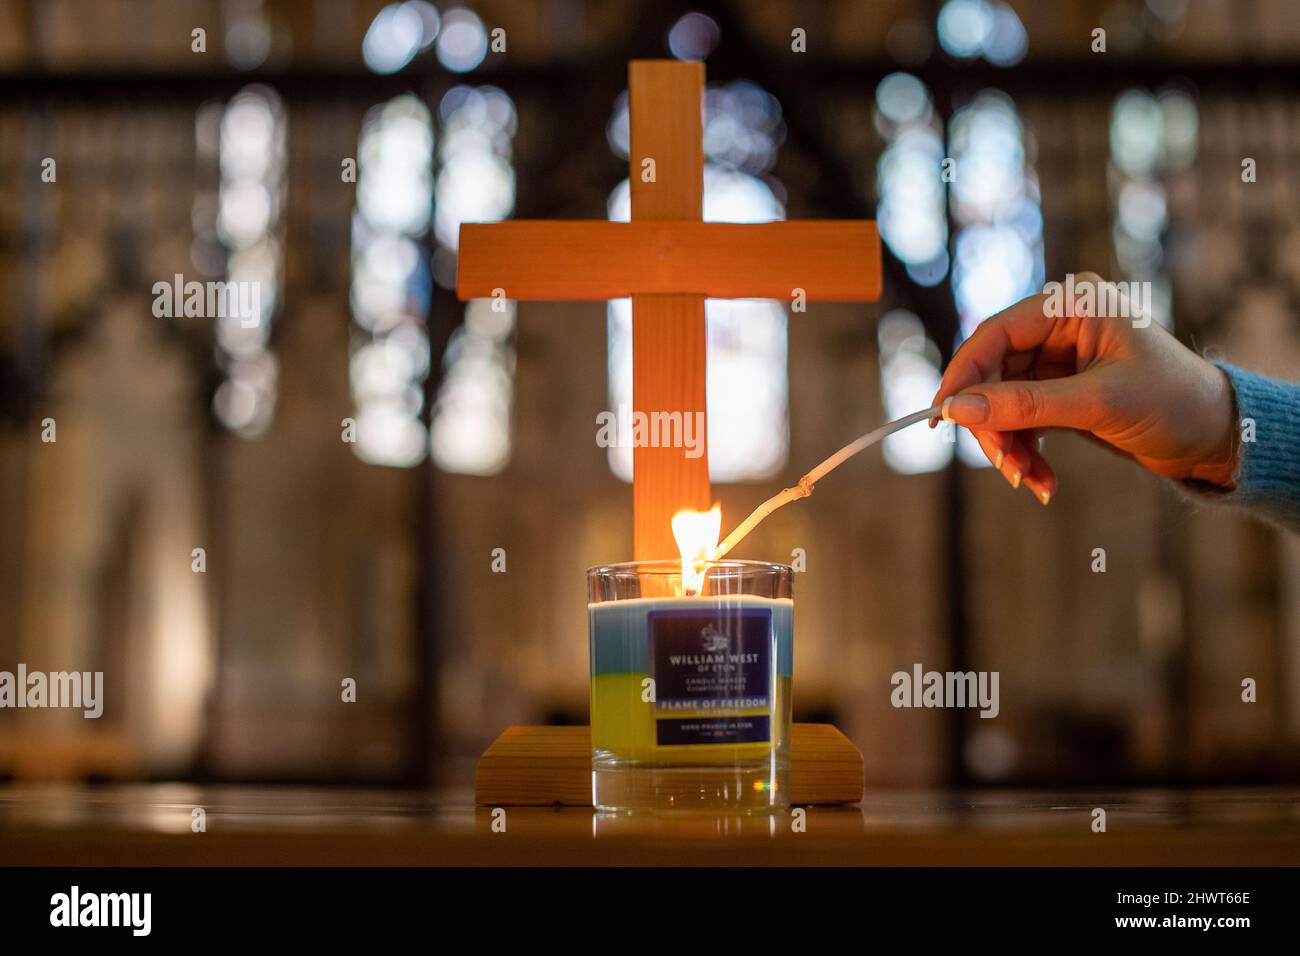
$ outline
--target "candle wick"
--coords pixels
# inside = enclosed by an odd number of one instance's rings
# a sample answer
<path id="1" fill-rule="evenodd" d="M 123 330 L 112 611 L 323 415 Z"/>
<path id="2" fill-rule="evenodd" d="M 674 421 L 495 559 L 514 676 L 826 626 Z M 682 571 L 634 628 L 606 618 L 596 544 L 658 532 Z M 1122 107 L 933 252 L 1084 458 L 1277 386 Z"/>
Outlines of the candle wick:
<path id="1" fill-rule="evenodd" d="M 918 411 L 888 423 L 860 437 L 839 450 L 801 477 L 796 485 L 785 489 L 762 503 L 732 531 L 710 555 L 710 560 L 718 560 L 728 553 L 762 521 L 775 510 L 791 502 L 811 495 L 815 484 L 846 461 L 890 434 L 921 421 L 942 416 L 943 406 L 935 406 L 922 411 Z"/>

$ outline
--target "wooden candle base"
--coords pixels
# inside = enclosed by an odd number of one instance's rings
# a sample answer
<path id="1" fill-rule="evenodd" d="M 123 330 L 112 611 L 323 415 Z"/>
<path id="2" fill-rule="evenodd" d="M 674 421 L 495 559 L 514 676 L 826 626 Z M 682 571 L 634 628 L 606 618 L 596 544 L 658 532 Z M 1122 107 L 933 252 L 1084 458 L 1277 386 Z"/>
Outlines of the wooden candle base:
<path id="1" fill-rule="evenodd" d="M 588 726 L 526 726 L 507 728 L 486 750 L 476 766 L 475 803 L 491 806 L 592 806 L 591 746 Z M 861 801 L 864 790 L 864 765 L 861 753 L 837 728 L 828 724 L 792 724 L 790 783 L 792 805 L 852 804 Z"/>

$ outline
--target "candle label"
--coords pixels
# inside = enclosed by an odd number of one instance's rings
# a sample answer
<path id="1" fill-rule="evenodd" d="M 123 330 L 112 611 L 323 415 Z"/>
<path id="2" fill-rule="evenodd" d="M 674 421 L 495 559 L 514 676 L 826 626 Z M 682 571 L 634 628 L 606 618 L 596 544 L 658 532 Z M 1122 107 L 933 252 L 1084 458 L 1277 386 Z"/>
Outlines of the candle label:
<path id="1" fill-rule="evenodd" d="M 658 745 L 759 743 L 769 741 L 773 653 L 771 610 L 764 608 L 746 608 L 737 610 L 704 612 L 692 609 L 652 611 L 647 617 L 656 692 L 656 737 Z"/>

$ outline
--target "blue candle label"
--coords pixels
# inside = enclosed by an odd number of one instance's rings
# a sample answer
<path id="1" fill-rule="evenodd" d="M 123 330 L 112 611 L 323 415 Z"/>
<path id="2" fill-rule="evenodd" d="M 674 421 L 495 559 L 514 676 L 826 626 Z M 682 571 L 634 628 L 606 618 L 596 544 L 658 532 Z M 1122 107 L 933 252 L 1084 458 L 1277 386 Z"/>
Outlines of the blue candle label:
<path id="1" fill-rule="evenodd" d="M 771 711 L 773 651 L 771 610 L 764 608 L 745 608 L 725 611 L 671 610 L 651 611 L 647 618 L 656 693 L 656 735 L 658 745 L 762 743 L 771 740 L 770 715 L 753 711 Z"/>

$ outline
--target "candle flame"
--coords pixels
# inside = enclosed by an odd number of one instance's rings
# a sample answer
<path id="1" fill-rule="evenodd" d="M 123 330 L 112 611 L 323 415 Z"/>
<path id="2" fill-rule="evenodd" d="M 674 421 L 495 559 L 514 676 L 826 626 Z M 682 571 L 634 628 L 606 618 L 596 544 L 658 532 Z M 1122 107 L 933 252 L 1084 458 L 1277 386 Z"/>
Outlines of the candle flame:
<path id="1" fill-rule="evenodd" d="M 710 511 L 702 512 L 685 509 L 674 514 L 671 524 L 682 562 L 682 585 L 684 593 L 688 595 L 697 594 L 702 590 L 708 561 L 718 544 L 721 526 L 721 514 L 720 505 L 715 505 Z"/>

